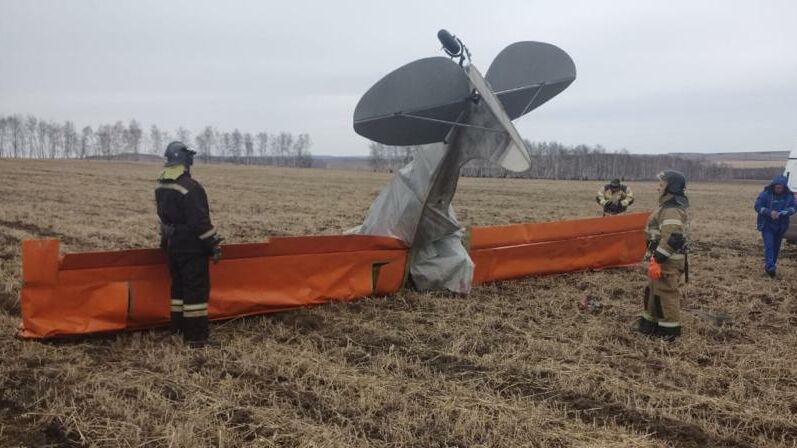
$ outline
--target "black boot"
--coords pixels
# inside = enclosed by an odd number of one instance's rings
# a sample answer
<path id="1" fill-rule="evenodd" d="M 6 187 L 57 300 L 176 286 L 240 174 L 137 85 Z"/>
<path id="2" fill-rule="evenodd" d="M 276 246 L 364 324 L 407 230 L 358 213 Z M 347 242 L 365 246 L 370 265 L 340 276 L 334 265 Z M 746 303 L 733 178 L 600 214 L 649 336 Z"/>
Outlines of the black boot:
<path id="1" fill-rule="evenodd" d="M 655 336 L 659 337 L 666 341 L 671 342 L 675 341 L 682 334 L 682 330 L 681 326 L 673 327 L 665 327 L 657 325 L 654 332 Z"/>
<path id="2" fill-rule="evenodd" d="M 654 334 L 657 327 L 656 323 L 649 320 L 641 316 L 639 319 L 638 331 L 643 334 L 648 335 Z"/>

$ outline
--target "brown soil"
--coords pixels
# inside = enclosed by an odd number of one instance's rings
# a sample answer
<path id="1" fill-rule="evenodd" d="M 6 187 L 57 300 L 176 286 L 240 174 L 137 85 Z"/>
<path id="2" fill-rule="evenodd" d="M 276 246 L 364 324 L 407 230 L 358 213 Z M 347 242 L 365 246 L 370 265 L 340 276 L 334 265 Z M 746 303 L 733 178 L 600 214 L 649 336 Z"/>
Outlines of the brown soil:
<path id="1" fill-rule="evenodd" d="M 0 446 L 141 446 L 450 447 L 454 446 L 617 447 L 788 447 L 797 444 L 797 386 L 794 349 L 797 344 L 797 252 L 793 245 L 784 248 L 777 282 L 762 275 L 760 237 L 755 230 L 751 205 L 760 187 L 750 184 L 691 184 L 692 222 L 691 281 L 684 304 L 685 336 L 674 345 L 639 336 L 632 330 L 646 280 L 641 267 L 532 278 L 479 286 L 468 297 L 414 291 L 214 324 L 212 330 L 221 347 L 192 351 L 163 331 L 145 331 L 45 342 L 19 340 L 20 241 L 27 238 L 60 238 L 66 251 L 152 247 L 158 243 L 152 188 L 159 167 L 147 163 L 18 161 L 1 160 L 0 165 L 0 345 Z M 276 169 L 260 167 L 198 166 L 194 172 L 209 192 L 214 221 L 229 242 L 256 241 L 269 235 L 337 233 L 360 223 L 373 199 L 390 177 L 366 172 Z M 593 196 L 600 183 L 463 178 L 454 206 L 465 225 L 483 225 L 596 216 Z M 653 183 L 633 183 L 638 211 L 654 207 Z M 582 313 L 576 304 L 586 297 L 603 302 L 601 314 Z"/>

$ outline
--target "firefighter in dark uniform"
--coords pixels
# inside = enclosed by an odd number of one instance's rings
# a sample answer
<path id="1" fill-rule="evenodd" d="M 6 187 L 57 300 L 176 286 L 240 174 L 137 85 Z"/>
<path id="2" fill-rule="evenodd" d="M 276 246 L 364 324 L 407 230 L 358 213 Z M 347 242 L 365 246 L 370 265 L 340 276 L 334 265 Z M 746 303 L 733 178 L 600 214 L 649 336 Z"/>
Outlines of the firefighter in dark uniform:
<path id="1" fill-rule="evenodd" d="M 682 331 L 680 319 L 680 302 L 682 297 L 680 287 L 681 275 L 688 271 L 687 256 L 688 208 L 690 204 L 685 193 L 686 179 L 682 173 L 676 171 L 668 170 L 659 173 L 659 208 L 652 213 L 648 219 L 646 231 L 648 240 L 649 259 L 648 270 L 649 283 L 644 292 L 644 307 L 639 323 L 639 331 L 645 334 L 655 335 L 671 341 L 680 336 Z"/>
<path id="2" fill-rule="evenodd" d="M 185 343 L 193 348 L 207 345 L 209 336 L 208 319 L 208 302 L 210 289 L 209 272 L 209 257 L 217 263 L 221 255 L 220 243 L 222 239 L 217 234 L 210 220 L 207 196 L 202 186 L 191 177 L 190 170 L 195 152 L 188 149 L 182 142 L 174 141 L 166 147 L 164 169 L 159 178 L 155 192 L 158 214 L 161 224 L 161 248 L 166 251 L 171 279 L 171 327 L 173 331 L 182 333 Z"/>
<path id="3" fill-rule="evenodd" d="M 613 179 L 610 183 L 605 185 L 602 189 L 599 190 L 596 196 L 596 202 L 603 207 L 603 215 L 614 215 L 624 213 L 634 201 L 633 193 L 630 188 L 621 182 L 620 179 Z"/>

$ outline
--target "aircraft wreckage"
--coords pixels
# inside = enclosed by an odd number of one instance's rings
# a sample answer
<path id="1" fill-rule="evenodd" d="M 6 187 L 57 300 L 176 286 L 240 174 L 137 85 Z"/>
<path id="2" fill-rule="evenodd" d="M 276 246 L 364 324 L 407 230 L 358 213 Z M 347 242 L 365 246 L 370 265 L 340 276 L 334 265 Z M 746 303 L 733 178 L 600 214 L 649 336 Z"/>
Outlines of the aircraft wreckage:
<path id="1" fill-rule="evenodd" d="M 211 268 L 210 318 L 215 320 L 287 310 L 334 300 L 351 300 L 371 295 L 390 295 L 409 285 L 419 289 L 446 289 L 466 295 L 474 284 L 527 276 L 631 265 L 643 258 L 645 213 L 599 218 L 470 228 L 467 248 L 463 241 L 465 232 L 455 216 L 452 204 L 462 166 L 477 158 L 512 171 L 526 171 L 532 163 L 513 121 L 549 101 L 575 81 L 575 66 L 570 56 L 554 45 L 538 42 L 516 42 L 497 55 L 484 77 L 471 62 L 471 54 L 461 40 L 442 29 L 438 36 L 448 57 L 431 57 L 408 63 L 385 76 L 366 92 L 354 111 L 354 130 L 360 135 L 387 145 L 424 145 L 374 201 L 363 224 L 346 235 L 278 237 L 267 242 L 224 245 L 224 258 Z M 168 324 L 170 308 L 170 283 L 165 255 L 158 249 L 61 254 L 58 240 L 27 240 L 22 243 L 23 272 L 21 337 L 36 338 L 147 328 Z"/>

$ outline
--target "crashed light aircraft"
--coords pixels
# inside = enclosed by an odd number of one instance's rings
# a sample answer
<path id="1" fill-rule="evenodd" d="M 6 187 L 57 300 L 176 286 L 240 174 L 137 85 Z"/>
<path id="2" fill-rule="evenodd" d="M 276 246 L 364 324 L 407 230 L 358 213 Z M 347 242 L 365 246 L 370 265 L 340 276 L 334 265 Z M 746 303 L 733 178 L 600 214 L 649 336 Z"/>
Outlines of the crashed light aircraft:
<path id="1" fill-rule="evenodd" d="M 224 245 L 224 258 L 210 269 L 212 287 L 208 315 L 214 320 L 293 309 L 334 300 L 351 300 L 372 295 L 390 295 L 410 284 L 419 289 L 444 289 L 467 294 L 472 285 L 521 277 L 637 264 L 645 254 L 644 213 L 543 223 L 516 224 L 470 228 L 467 247 L 463 240 L 465 233 L 451 206 L 462 166 L 473 159 L 489 161 L 511 171 L 526 171 L 532 163 L 512 120 L 531 112 L 567 88 L 575 79 L 575 64 L 559 47 L 539 42 L 516 42 L 497 55 L 484 77 L 470 61 L 469 50 L 458 38 L 443 30 L 438 35 L 448 57 L 430 57 L 409 63 L 388 74 L 367 91 L 354 111 L 354 130 L 361 135 L 386 145 L 426 145 L 374 201 L 363 224 L 347 235 L 279 237 L 266 242 Z M 170 281 L 165 255 L 158 249 L 147 249 L 61 254 L 58 240 L 27 240 L 22 243 L 23 276 L 21 337 L 44 338 L 81 334 L 149 328 L 168 324 L 170 308 Z"/>

